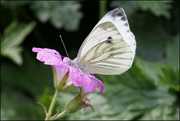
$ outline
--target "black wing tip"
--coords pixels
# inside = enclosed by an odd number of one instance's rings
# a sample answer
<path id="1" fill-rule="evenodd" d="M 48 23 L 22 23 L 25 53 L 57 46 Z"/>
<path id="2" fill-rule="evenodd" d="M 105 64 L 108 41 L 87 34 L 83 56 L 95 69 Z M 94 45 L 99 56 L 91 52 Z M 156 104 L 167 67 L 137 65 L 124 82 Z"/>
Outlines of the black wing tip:
<path id="1" fill-rule="evenodd" d="M 110 14 L 113 18 L 118 17 L 122 17 L 120 18 L 124 21 L 126 21 L 126 19 L 127 19 L 123 8 L 116 8 L 112 10 L 109 12 L 109 16 Z"/>

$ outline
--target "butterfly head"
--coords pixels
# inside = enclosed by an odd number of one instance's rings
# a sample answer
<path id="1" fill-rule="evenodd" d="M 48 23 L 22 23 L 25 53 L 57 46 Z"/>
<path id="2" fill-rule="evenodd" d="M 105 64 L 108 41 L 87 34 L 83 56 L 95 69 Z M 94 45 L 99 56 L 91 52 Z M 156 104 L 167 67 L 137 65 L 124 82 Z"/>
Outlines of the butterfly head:
<path id="1" fill-rule="evenodd" d="M 74 60 L 70 61 L 67 62 L 68 65 L 73 67 L 80 71 L 82 73 L 87 73 L 89 72 L 85 69 L 85 65 L 83 65 L 78 62 L 76 58 Z"/>

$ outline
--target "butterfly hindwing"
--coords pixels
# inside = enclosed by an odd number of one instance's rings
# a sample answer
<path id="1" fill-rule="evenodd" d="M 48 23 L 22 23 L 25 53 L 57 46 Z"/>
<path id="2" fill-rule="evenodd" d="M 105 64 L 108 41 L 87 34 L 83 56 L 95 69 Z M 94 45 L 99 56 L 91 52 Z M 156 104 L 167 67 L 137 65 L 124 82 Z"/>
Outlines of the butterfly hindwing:
<path id="1" fill-rule="evenodd" d="M 129 68 L 132 61 L 132 51 L 129 45 L 124 42 L 122 37 L 115 27 L 112 23 L 108 22 L 109 23 L 104 23 L 98 26 L 97 29 L 104 29 L 103 26 L 108 25 L 108 24 L 111 25 L 111 31 L 105 31 L 104 36 L 105 37 L 99 40 L 99 41 L 103 41 L 98 44 L 97 44 L 92 48 L 88 51 L 87 51 L 85 55 L 80 58 L 80 64 L 85 65 L 85 67 L 84 69 L 91 73 L 106 74 L 110 75 L 113 74 L 118 74 L 123 72 Z M 94 30 L 95 32 L 96 30 L 96 29 Z"/>

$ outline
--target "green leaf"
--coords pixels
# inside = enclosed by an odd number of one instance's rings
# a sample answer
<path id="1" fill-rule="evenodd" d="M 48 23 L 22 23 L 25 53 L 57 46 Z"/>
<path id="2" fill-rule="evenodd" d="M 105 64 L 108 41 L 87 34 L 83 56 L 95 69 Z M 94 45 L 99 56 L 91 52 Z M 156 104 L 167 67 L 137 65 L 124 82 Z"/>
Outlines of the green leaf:
<path id="1" fill-rule="evenodd" d="M 174 36 L 176 37 L 171 37 L 167 38 L 171 41 L 168 41 L 164 48 L 165 48 L 165 53 L 163 53 L 167 56 L 162 60 L 157 62 L 145 61 L 143 61 L 143 60 L 137 57 L 136 56 L 136 60 L 135 62 L 138 67 L 143 70 L 146 75 L 151 79 L 153 79 L 156 84 L 159 79 L 159 75 L 161 75 L 165 72 L 162 71 L 162 68 L 168 69 L 172 67 L 172 68 L 176 70 L 178 68 L 179 70 L 179 41 L 178 39 L 179 35 Z M 166 66 L 170 66 L 169 68 Z"/>
<path id="2" fill-rule="evenodd" d="M 175 43 L 173 42 L 174 38 L 173 36 L 171 33 L 171 29 L 169 29 L 169 26 L 167 22 L 162 19 L 157 18 L 150 14 L 146 13 L 142 13 L 138 14 L 136 13 L 131 16 L 132 20 L 130 20 L 131 27 L 134 34 L 136 38 L 137 44 L 137 49 L 136 54 L 140 56 L 141 58 L 149 61 L 150 62 L 157 62 L 162 60 L 166 58 L 167 50 L 166 50 L 168 43 Z M 152 22 L 155 21 L 157 22 Z M 180 45 L 175 45 L 178 46 Z M 157 35 L 158 33 L 158 37 Z M 146 31 L 143 31 L 144 30 Z"/>
<path id="3" fill-rule="evenodd" d="M 72 31 L 77 30 L 80 22 L 80 20 L 82 17 L 82 12 L 79 11 L 79 10 L 81 6 L 78 2 L 74 1 L 68 2 L 70 1 L 48 1 L 50 2 L 42 1 L 35 1 L 31 6 L 32 10 L 36 13 L 35 14 L 40 21 L 44 23 L 48 21 L 50 21 L 51 24 L 58 29 L 63 28 L 68 31 Z"/>
<path id="4" fill-rule="evenodd" d="M 11 86 L 3 84 L 2 88 L 1 89 L 1 120 L 33 120 L 44 119 L 45 116 L 43 111 L 40 110 L 42 109 L 38 107 L 38 105 L 35 100 L 33 100 L 27 96 L 27 94 L 20 90 Z"/>
<path id="5" fill-rule="evenodd" d="M 163 16 L 167 18 L 168 19 L 170 19 L 170 13 L 168 9 L 171 8 L 170 2 L 155 1 L 137 1 L 138 4 L 141 9 L 147 11 L 145 10 L 150 10 L 154 15 L 159 16 Z"/>
<path id="6" fill-rule="evenodd" d="M 168 41 L 167 45 L 166 43 L 166 54 L 167 56 L 165 60 L 164 59 L 164 63 L 171 66 L 176 68 L 177 66 L 179 69 L 179 34 L 178 34 L 175 36 L 170 38 L 171 41 Z"/>
<path id="7" fill-rule="evenodd" d="M 178 92 L 179 92 L 179 70 L 178 68 L 174 69 L 172 67 L 168 66 L 167 66 L 163 68 L 162 69 L 162 73 L 163 74 L 159 75 L 159 85 L 166 86 Z"/>
<path id="8" fill-rule="evenodd" d="M 26 36 L 32 31 L 35 26 L 35 24 L 36 23 L 32 22 L 28 24 L 24 24 L 15 22 L 12 22 L 5 30 L 2 38 L 1 45 L 1 55 L 7 57 L 13 61 L 15 63 L 19 65 L 22 65 L 22 58 L 20 54 L 22 51 L 23 50 L 21 46 L 20 45 L 25 39 Z"/>
<path id="9" fill-rule="evenodd" d="M 35 98 L 37 98 L 42 95 L 45 89 L 48 88 L 52 90 L 53 89 L 54 89 L 53 81 L 53 77 L 52 68 L 53 67 L 45 65 L 37 60 L 35 59 L 36 55 L 32 56 L 32 51 L 30 55 L 30 53 L 26 51 L 24 51 L 25 53 L 24 52 L 25 57 L 24 58 L 24 62 L 22 66 L 21 67 L 13 65 L 11 65 L 8 63 L 4 63 L 1 67 L 2 71 L 1 72 L 1 78 L 3 83 L 13 86 L 21 90 L 22 90 Z"/>
<path id="10" fill-rule="evenodd" d="M 172 65 L 173 64 L 168 64 L 169 60 L 174 61 L 172 59 L 168 58 L 160 62 L 153 63 L 151 62 L 146 62 L 138 58 L 138 60 L 136 57 L 136 62 L 135 60 L 136 65 L 140 67 L 141 70 L 143 70 L 144 74 L 148 76 L 147 77 L 154 80 L 154 82 L 157 86 L 158 87 L 162 87 L 167 89 L 167 93 L 172 95 L 174 98 L 175 99 L 167 103 L 159 105 L 151 110 L 146 112 L 143 116 L 142 119 L 143 120 L 147 119 L 152 120 L 177 120 L 178 118 L 179 111 L 177 104 L 178 106 L 179 98 L 178 99 L 179 91 L 179 67 L 177 67 L 177 65 L 176 60 L 174 60 L 175 63 Z M 177 58 L 177 54 L 176 51 L 172 51 L 176 54 L 174 54 Z M 175 48 L 172 50 L 176 50 L 176 46 Z M 167 46 L 171 46 L 173 45 L 169 45 Z M 175 64 L 176 66 L 174 66 Z"/>
<path id="11" fill-rule="evenodd" d="M 159 79 L 159 75 L 164 75 L 164 71 L 163 73 L 162 68 L 168 69 L 166 64 L 163 62 L 165 62 L 164 60 L 159 62 L 150 62 L 144 61 L 141 59 L 137 57 L 136 58 L 135 64 L 142 70 L 143 70 L 143 72 L 146 76 L 148 78 L 152 80 L 153 80 L 153 81 L 157 86 Z"/>
<path id="12" fill-rule="evenodd" d="M 175 121 L 179 120 L 179 111 L 178 106 L 176 107 L 172 106 L 174 105 L 169 104 L 167 105 L 160 105 L 154 108 L 153 110 L 149 111 L 144 115 L 143 116 L 141 119 L 142 120 L 148 120 L 146 119 L 153 120 L 175 120 Z"/>

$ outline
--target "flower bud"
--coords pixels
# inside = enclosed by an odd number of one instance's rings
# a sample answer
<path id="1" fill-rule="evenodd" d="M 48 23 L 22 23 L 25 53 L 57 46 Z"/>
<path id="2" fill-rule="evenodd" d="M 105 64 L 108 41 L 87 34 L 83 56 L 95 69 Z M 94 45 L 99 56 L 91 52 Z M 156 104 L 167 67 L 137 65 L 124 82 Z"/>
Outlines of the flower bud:
<path id="1" fill-rule="evenodd" d="M 65 106 L 66 112 L 67 112 L 71 114 L 72 113 L 74 113 L 83 108 L 84 108 L 85 111 L 85 108 L 90 107 L 92 107 L 93 112 L 94 111 L 92 105 L 85 102 L 90 100 L 84 96 L 88 93 L 84 93 L 86 94 L 82 95 L 82 90 L 80 87 L 80 92 L 78 92 L 78 95 L 76 97 L 66 104 L 66 108 Z"/>
<path id="2" fill-rule="evenodd" d="M 57 66 L 53 66 L 54 80 L 54 85 L 57 90 L 62 91 L 66 91 L 73 87 L 74 86 L 72 82 L 69 77 L 69 73 L 68 69 L 65 69 Z"/>

